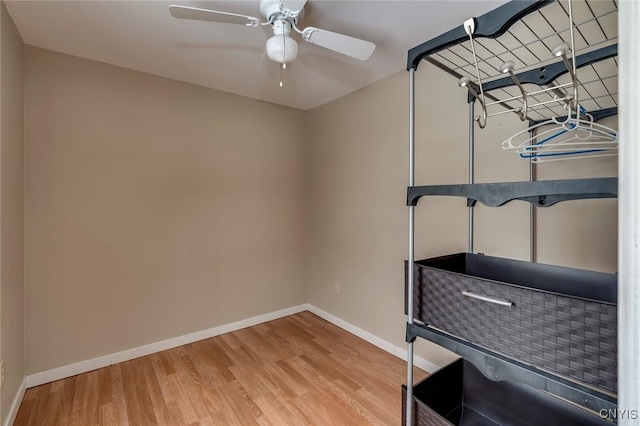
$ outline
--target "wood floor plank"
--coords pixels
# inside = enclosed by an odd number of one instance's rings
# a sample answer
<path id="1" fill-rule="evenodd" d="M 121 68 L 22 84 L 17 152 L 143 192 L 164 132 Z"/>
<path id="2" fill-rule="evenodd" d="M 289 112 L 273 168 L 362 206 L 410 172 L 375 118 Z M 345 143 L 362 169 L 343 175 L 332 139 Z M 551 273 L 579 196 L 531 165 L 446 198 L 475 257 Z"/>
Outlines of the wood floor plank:
<path id="1" fill-rule="evenodd" d="M 257 398 L 263 395 L 268 394 L 278 387 L 276 383 L 271 378 L 266 368 L 262 367 L 248 370 L 238 366 L 234 366 L 229 368 L 237 378 L 238 381 L 243 384 L 244 388 L 252 398 Z"/>
<path id="2" fill-rule="evenodd" d="M 201 377 L 197 372 L 191 360 L 183 347 L 173 349 L 179 366 L 176 370 L 176 375 L 181 391 L 181 395 L 190 395 L 189 400 L 198 421 L 209 416 L 210 413 L 216 412 L 216 408 L 211 402 L 207 391 L 208 387 L 204 383 Z"/>
<path id="3" fill-rule="evenodd" d="M 98 402 L 99 406 L 102 406 L 111 404 L 110 409 L 113 409 L 112 400 L 112 391 L 111 374 L 109 368 L 98 369 L 98 384 L 99 388 L 98 395 Z"/>
<path id="4" fill-rule="evenodd" d="M 163 395 L 156 375 L 151 364 L 152 363 L 142 363 L 141 368 L 144 379 L 148 389 L 150 398 L 158 423 L 163 425 L 179 423 L 179 420 L 174 418 L 169 410 Z"/>
<path id="5" fill-rule="evenodd" d="M 272 394 L 266 394 L 254 400 L 263 414 L 255 420 L 261 425 L 273 425 L 280 424 L 284 425 L 293 424 L 304 424 L 298 419 L 285 407 L 280 398 Z"/>
<path id="6" fill-rule="evenodd" d="M 123 391 L 122 370 L 122 364 L 117 364 L 106 369 L 108 369 L 110 373 L 111 393 L 111 401 L 113 405 L 113 417 L 116 425 L 128 425 L 128 417 L 127 402 Z"/>
<path id="7" fill-rule="evenodd" d="M 128 420 L 131 425 L 153 425 L 158 423 L 153 410 L 148 388 L 143 376 L 140 372 L 140 365 L 146 361 L 139 358 L 123 363 L 122 373 L 124 394 L 127 402 L 127 408 Z"/>
<path id="8" fill-rule="evenodd" d="M 290 383 L 294 383 L 299 390 L 295 391 L 299 394 L 302 394 L 312 387 L 312 384 L 289 363 L 288 360 L 277 360 L 276 364 L 281 371 L 282 369 L 282 376 L 289 378 Z"/>
<path id="9" fill-rule="evenodd" d="M 34 422 L 34 424 L 42 424 L 44 421 L 47 414 L 47 407 L 49 406 L 51 400 L 49 391 L 52 384 L 44 384 L 46 385 L 39 386 L 37 392 L 37 396 L 35 402 L 35 406 L 33 411 L 29 417 L 29 420 Z"/>
<path id="10" fill-rule="evenodd" d="M 263 412 L 255 413 L 250 412 L 251 407 L 247 405 L 245 399 L 238 394 L 238 390 L 232 382 L 221 387 L 214 389 L 215 392 L 222 403 L 226 408 L 225 413 L 230 421 L 230 424 L 237 425 L 257 425 L 256 418 L 261 416 Z"/>
<path id="11" fill-rule="evenodd" d="M 401 385 L 407 376 L 404 362 L 307 311 L 248 328 L 118 364 L 27 390 L 16 418 L 15 425 L 169 425 L 330 425 L 399 424 L 401 409 Z M 425 372 L 415 369 L 416 381 L 425 376 Z"/>
<path id="12" fill-rule="evenodd" d="M 221 376 L 216 366 L 209 358 L 209 352 L 200 345 L 187 345 L 185 349 L 192 360 L 194 367 L 200 376 L 205 386 L 210 389 L 222 384 Z"/>
<path id="13" fill-rule="evenodd" d="M 359 401 L 355 394 L 348 389 L 341 389 L 338 383 L 320 376 L 318 381 L 321 388 L 326 390 L 329 393 L 337 400 L 344 404 L 354 415 L 356 415 L 367 424 L 374 424 L 377 418 Z"/>
<path id="14" fill-rule="evenodd" d="M 108 403 L 100 405 L 99 410 L 99 424 L 104 425 L 110 425 L 117 424 L 114 414 L 114 408 L 112 403 Z"/>
<path id="15" fill-rule="evenodd" d="M 60 418 L 62 414 L 61 410 L 50 410 L 46 409 L 42 410 L 43 417 L 38 420 L 39 424 L 51 425 L 55 425 L 62 424 Z M 61 402 L 63 397 L 62 386 L 52 386 L 50 390 L 49 396 L 49 400 L 47 402 L 47 406 L 58 406 Z"/>
<path id="16" fill-rule="evenodd" d="M 174 404 L 174 416 L 180 418 L 184 424 L 192 424 L 198 421 L 198 416 L 194 407 L 187 389 L 184 389 L 179 377 L 179 368 L 176 368 L 176 373 L 167 376 L 168 380 L 167 386 L 171 395 L 170 403 Z"/>
<path id="17" fill-rule="evenodd" d="M 86 387 L 88 379 L 88 374 L 81 374 L 76 377 L 76 384 L 74 392 L 70 422 L 71 425 L 83 425 L 87 410 L 86 409 L 86 403 L 87 401 L 84 396 L 85 396 Z"/>
<path id="18" fill-rule="evenodd" d="M 30 389 L 25 393 L 25 397 L 22 402 L 18 413 L 15 420 L 14 424 L 18 425 L 34 424 L 29 422 L 29 417 L 35 410 L 35 400 L 33 396 L 33 391 L 30 396 L 29 393 L 32 389 Z M 31 397 L 27 400 L 27 396 Z"/>
<path id="19" fill-rule="evenodd" d="M 316 423 L 315 419 L 311 415 L 311 414 L 302 410 L 294 404 L 294 401 L 285 400 L 281 402 L 290 414 L 293 416 L 294 420 L 291 424 L 298 425 L 315 425 Z M 336 421 L 340 421 L 337 418 Z"/>
<path id="20" fill-rule="evenodd" d="M 84 417 L 86 425 L 94 425 L 99 424 L 99 391 L 100 387 L 99 380 L 99 370 L 95 370 L 87 373 L 87 383 L 85 391 L 85 398 L 86 402 L 85 407 L 85 413 Z"/>

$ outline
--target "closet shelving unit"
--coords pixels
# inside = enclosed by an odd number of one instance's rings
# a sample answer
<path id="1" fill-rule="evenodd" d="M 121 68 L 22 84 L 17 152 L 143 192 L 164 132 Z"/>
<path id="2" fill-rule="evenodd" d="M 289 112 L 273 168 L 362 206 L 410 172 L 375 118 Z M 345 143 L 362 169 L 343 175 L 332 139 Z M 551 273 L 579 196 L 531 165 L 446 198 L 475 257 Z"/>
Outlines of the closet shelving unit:
<path id="1" fill-rule="evenodd" d="M 618 178 L 598 178 L 533 181 L 533 163 L 529 161 L 530 181 L 474 184 L 474 139 L 476 124 L 483 128 L 495 114 L 514 114 L 531 126 L 553 117 L 566 117 L 573 94 L 579 94 L 579 103 L 595 120 L 617 114 L 618 97 L 617 80 L 617 5 L 615 1 L 574 0 L 570 6 L 567 1 L 543 0 L 517 0 L 505 4 L 410 50 L 408 56 L 410 103 L 409 142 L 409 185 L 407 191 L 407 204 L 409 208 L 409 248 L 406 279 L 406 298 L 408 358 L 406 398 L 403 414 L 405 424 L 452 424 L 436 418 L 416 419 L 413 377 L 413 342 L 419 337 L 432 341 L 456 353 L 479 369 L 486 376 L 498 380 L 516 381 L 554 395 L 596 413 L 616 409 L 616 347 L 609 348 L 606 371 L 582 376 L 537 365 L 535 355 L 512 353 L 503 346 L 514 343 L 508 339 L 488 345 L 447 329 L 448 323 L 432 325 L 433 318 L 416 311 L 416 305 L 423 297 L 420 267 L 449 265 L 451 271 L 464 274 L 468 265 L 461 266 L 461 262 L 481 263 L 480 267 L 506 268 L 506 273 L 497 272 L 479 278 L 502 281 L 521 287 L 519 282 L 502 278 L 517 274 L 526 263 L 473 255 L 474 205 L 478 202 L 496 208 L 514 200 L 529 202 L 532 206 L 547 207 L 563 201 L 597 198 L 616 198 L 618 193 Z M 459 85 L 473 88 L 466 92 L 469 112 L 469 184 L 419 186 L 415 184 L 415 73 L 423 59 L 463 82 Z M 469 209 L 469 237 L 467 257 L 457 255 L 417 262 L 414 257 L 414 211 L 420 199 L 426 196 L 453 196 L 466 198 Z M 524 266 L 535 277 L 522 285 L 531 285 L 535 292 L 544 291 L 599 303 L 600 331 L 615 342 L 616 278 L 611 275 L 540 265 L 543 272 Z M 573 68 L 557 54 L 556 46 L 563 42 L 574 47 L 568 60 Z M 574 276 L 558 287 L 547 283 L 556 273 L 563 277 Z M 575 355 L 571 348 L 571 359 L 579 362 L 589 358 L 582 353 Z M 590 289 L 574 289 L 584 280 L 591 282 Z M 513 76 L 506 71 L 503 64 L 511 61 Z M 604 421 L 596 415 L 593 422 Z"/>

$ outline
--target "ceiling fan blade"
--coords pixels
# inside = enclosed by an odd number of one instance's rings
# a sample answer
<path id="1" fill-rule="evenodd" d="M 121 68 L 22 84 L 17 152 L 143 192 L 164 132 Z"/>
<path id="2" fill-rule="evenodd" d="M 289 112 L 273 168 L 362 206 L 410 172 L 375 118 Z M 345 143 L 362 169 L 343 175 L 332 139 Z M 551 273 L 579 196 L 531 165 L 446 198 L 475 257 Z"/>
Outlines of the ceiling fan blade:
<path id="1" fill-rule="evenodd" d="M 281 4 L 283 8 L 287 9 L 293 12 L 298 12 L 303 9 L 307 1 L 308 0 L 281 0 Z"/>
<path id="2" fill-rule="evenodd" d="M 260 25 L 260 19 L 254 17 L 231 13 L 185 6 L 177 5 L 170 5 L 169 8 L 171 15 L 176 18 L 196 20 L 222 23 L 241 24 L 251 27 L 256 27 Z"/>
<path id="3" fill-rule="evenodd" d="M 337 33 L 313 27 L 307 27 L 302 32 L 303 39 L 311 43 L 363 61 L 368 59 L 376 48 L 374 43 Z"/>

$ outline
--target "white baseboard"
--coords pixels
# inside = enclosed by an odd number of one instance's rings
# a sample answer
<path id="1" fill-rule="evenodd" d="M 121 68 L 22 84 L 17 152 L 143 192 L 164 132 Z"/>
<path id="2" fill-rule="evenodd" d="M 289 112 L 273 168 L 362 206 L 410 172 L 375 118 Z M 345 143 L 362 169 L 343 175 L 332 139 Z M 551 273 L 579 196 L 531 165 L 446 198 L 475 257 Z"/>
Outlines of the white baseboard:
<path id="1" fill-rule="evenodd" d="M 27 388 L 26 383 L 26 378 L 24 378 L 15 396 L 11 406 L 6 420 L 3 426 L 12 426 L 15 420 L 22 401 Z"/>
<path id="2" fill-rule="evenodd" d="M 26 387 L 29 388 L 94 370 L 115 364 L 162 351 L 238 330 L 308 310 L 308 304 L 300 305 L 261 315 L 231 323 L 149 344 L 68 365 L 53 369 L 26 376 Z"/>
<path id="3" fill-rule="evenodd" d="M 407 350 L 391 343 L 377 336 L 339 318 L 308 303 L 308 310 L 331 323 L 351 333 L 397 357 L 406 360 L 407 356 Z M 441 367 L 423 358 L 414 354 L 414 365 L 429 373 L 432 373 Z"/>
<path id="4" fill-rule="evenodd" d="M 391 343 L 310 304 L 306 303 L 266 314 L 173 338 L 106 355 L 34 374 L 28 375 L 23 383 L 22 393 L 17 401 L 16 414 L 25 389 L 24 383 L 29 388 L 94 370 L 191 343 L 291 315 L 307 310 L 337 326 L 402 359 L 406 359 L 406 350 Z M 440 367 L 425 359 L 414 355 L 414 365 L 430 373 L 434 372 Z"/>

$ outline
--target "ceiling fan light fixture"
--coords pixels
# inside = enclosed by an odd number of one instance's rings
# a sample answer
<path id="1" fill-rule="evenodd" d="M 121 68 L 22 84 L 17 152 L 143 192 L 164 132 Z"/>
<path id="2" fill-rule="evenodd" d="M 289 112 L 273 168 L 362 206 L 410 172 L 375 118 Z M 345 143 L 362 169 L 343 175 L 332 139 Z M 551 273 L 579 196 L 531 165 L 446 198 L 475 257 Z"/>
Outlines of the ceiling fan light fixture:
<path id="1" fill-rule="evenodd" d="M 280 35 L 275 35 L 267 40 L 266 47 L 267 56 L 273 61 L 283 64 L 292 62 L 298 57 L 298 44 L 292 37 Z"/>
<path id="2" fill-rule="evenodd" d="M 297 24 L 303 17 L 307 0 L 260 0 L 260 11 L 264 20 L 251 16 L 228 12 L 177 5 L 170 5 L 169 9 L 172 16 L 182 19 L 238 24 L 253 28 L 269 25 L 273 28 L 273 36 L 267 41 L 265 50 L 270 60 L 282 64 L 281 69 L 285 69 L 287 64 L 293 62 L 298 57 L 298 43 L 291 36 L 293 30 L 301 35 L 303 40 L 308 43 L 331 50 L 349 57 L 363 61 L 367 60 L 374 51 L 376 47 L 374 43 L 346 35 L 314 27 L 298 28 Z"/>

